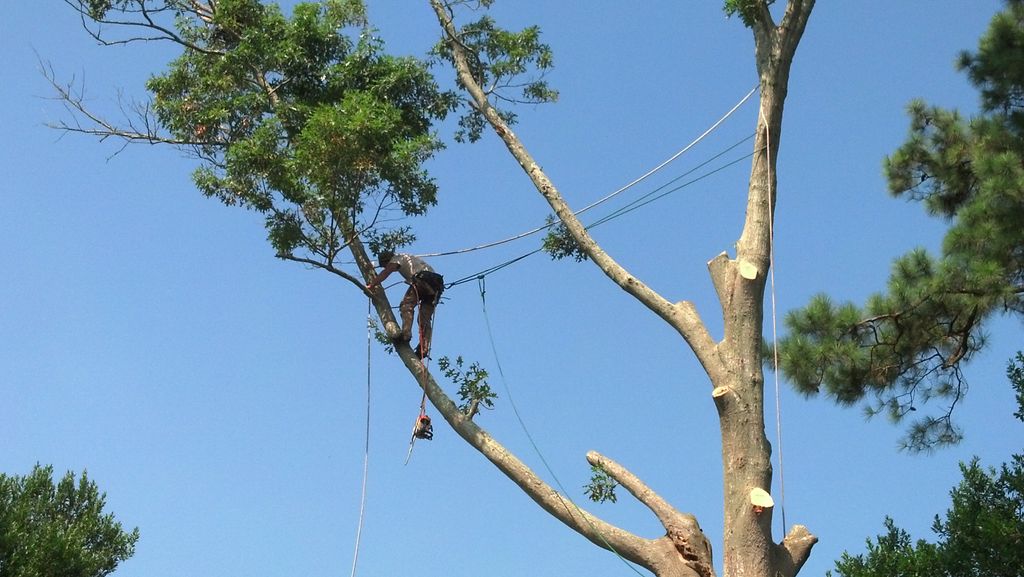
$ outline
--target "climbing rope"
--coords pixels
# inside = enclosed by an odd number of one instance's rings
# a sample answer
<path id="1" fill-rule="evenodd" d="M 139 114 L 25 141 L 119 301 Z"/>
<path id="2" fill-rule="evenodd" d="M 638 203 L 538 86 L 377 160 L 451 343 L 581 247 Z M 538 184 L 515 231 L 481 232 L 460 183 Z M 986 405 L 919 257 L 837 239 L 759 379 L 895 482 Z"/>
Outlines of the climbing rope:
<path id="1" fill-rule="evenodd" d="M 598 536 L 606 548 L 616 555 L 626 566 L 639 575 L 643 575 L 634 565 L 620 554 L 569 495 L 567 491 L 547 461 L 525 423 L 514 400 L 499 358 L 486 306 L 486 279 L 482 276 L 477 279 L 482 305 L 483 314 L 490 344 L 498 372 L 509 403 L 518 422 L 534 451 L 561 492 L 556 494 L 568 512 L 569 508 L 565 503 L 566 500 L 590 526 Z"/>
<path id="2" fill-rule="evenodd" d="M 773 369 L 776 409 L 776 436 L 778 448 L 779 483 L 780 493 L 780 507 L 782 526 L 782 533 L 785 534 L 786 528 L 785 494 L 781 402 L 777 330 L 777 316 L 775 276 L 774 216 L 774 192 L 771 167 L 771 137 L 767 120 L 761 115 L 765 122 L 766 144 L 766 155 L 769 193 L 768 204 L 769 213 L 768 217 L 769 239 L 769 271 L 771 302 L 773 356 Z"/>
<path id="3" fill-rule="evenodd" d="M 367 382 L 366 397 L 367 401 L 364 455 L 360 504 L 356 536 L 351 573 L 351 577 L 355 577 L 361 541 L 361 535 L 364 524 L 364 520 L 367 490 L 368 468 L 370 433 L 370 415 L 371 369 L 372 331 L 373 327 L 372 306 L 372 299 L 368 299 L 367 328 Z"/>
<path id="4" fill-rule="evenodd" d="M 584 227 L 588 230 L 633 211 L 643 206 L 696 183 L 712 175 L 753 156 L 756 151 L 735 159 L 668 190 L 661 192 L 664 188 L 710 163 L 753 137 L 751 134 L 699 165 L 608 215 Z M 537 248 L 499 264 L 460 278 L 445 285 L 447 289 L 489 275 L 537 253 L 542 252 L 544 248 Z M 649 198 L 656 194 L 653 198 Z"/>
<path id="5" fill-rule="evenodd" d="M 575 212 L 577 216 L 608 201 L 650 177 L 687 152 L 715 130 L 737 110 L 760 88 L 755 85 L 741 100 L 699 136 L 664 161 L 637 178 L 613 192 Z M 517 240 L 549 228 L 551 224 L 545 224 L 513 236 L 472 247 L 450 251 L 424 254 L 418 256 L 427 257 L 446 256 L 467 253 L 496 246 Z"/>
<path id="6" fill-rule="evenodd" d="M 414 423 L 407 455 L 404 463 L 406 466 L 411 458 L 416 439 L 432 440 L 433 436 L 431 419 L 426 413 L 427 396 L 425 383 L 420 383 L 423 390 L 421 399 L 419 413 Z M 425 332 L 422 317 L 422 308 L 418 288 L 414 280 L 410 285 L 415 294 L 416 302 L 416 318 L 419 330 L 419 342 L 417 346 L 417 350 L 424 373 L 424 379 L 429 358 L 424 339 Z M 430 315 L 436 314 L 436 308 Z M 430 322 L 434 321 L 431 317 Z"/>

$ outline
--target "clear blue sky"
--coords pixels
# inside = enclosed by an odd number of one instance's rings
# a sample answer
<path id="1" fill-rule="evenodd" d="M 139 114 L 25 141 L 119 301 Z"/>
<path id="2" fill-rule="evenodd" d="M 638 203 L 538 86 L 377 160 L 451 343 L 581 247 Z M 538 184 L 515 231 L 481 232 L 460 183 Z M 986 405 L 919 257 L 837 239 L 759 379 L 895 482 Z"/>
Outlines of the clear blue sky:
<path id="1" fill-rule="evenodd" d="M 5 255 L 0 304 L 0 472 L 24 474 L 37 462 L 89 473 L 108 494 L 108 505 L 127 526 L 141 528 L 137 553 L 116 575 L 217 577 L 348 576 L 358 518 L 367 400 L 366 301 L 350 287 L 326 274 L 274 259 L 258 217 L 203 198 L 189 181 L 194 161 L 168 148 L 117 145 L 48 130 L 44 123 L 65 117 L 39 70 L 42 58 L 62 77 L 85 82 L 88 100 L 103 110 L 116 107 L 117 94 L 144 99 L 143 81 L 174 56 L 167 47 L 101 48 L 94 45 L 62 1 L 7 2 L 0 10 L 0 42 L 8 73 L 0 88 L 4 146 L 0 161 L 0 245 Z M 880 162 L 906 135 L 905 103 L 915 97 L 973 112 L 976 96 L 952 65 L 957 51 L 971 49 L 1001 3 L 994 0 L 818 2 L 794 64 L 780 150 L 776 285 L 780 315 L 820 291 L 857 302 L 883 285 L 892 258 L 917 245 L 937 247 L 944 225 L 886 194 Z M 592 448 L 622 462 L 680 509 L 695 513 L 718 551 L 722 550 L 720 441 L 709 383 L 679 337 L 586 263 L 552 262 L 539 254 L 487 278 L 487 309 L 504 375 L 530 431 L 563 485 L 578 499 L 590 474 L 583 455 Z M 551 82 L 563 95 L 559 104 L 521 109 L 518 133 L 574 206 L 583 206 L 649 170 L 706 129 L 755 85 L 751 38 L 739 21 L 724 19 L 719 1 L 592 1 L 585 4 L 502 1 L 496 10 L 508 27 L 539 23 L 557 58 Z M 359 575 L 633 575 L 628 568 L 546 515 L 442 424 L 402 466 L 420 395 L 404 369 L 373 346 L 369 482 Z M 930 537 L 931 516 L 947 509 L 959 462 L 975 456 L 994 466 L 1022 445 L 1003 368 L 1021 340 L 1019 322 L 1005 319 L 991 327 L 992 347 L 968 369 L 972 390 L 957 414 L 968 435 L 961 446 L 915 457 L 896 451 L 902 429 L 818 399 L 804 400 L 782 386 L 786 521 L 805 524 L 821 539 L 802 575 L 822 575 L 844 549 L 860 551 L 888 514 L 917 537 Z M 731 246 L 739 234 L 749 165 L 743 162 L 595 230 L 606 250 L 671 300 L 692 299 L 715 333 L 720 318 L 704 262 Z M 430 166 L 442 190 L 441 205 L 419 222 L 417 252 L 452 250 L 495 240 L 542 224 L 548 209 L 495 137 L 471 146 L 453 144 Z M 470 283 L 450 290 L 436 317 L 435 356 L 460 354 L 489 368 L 502 399 L 478 421 L 551 481 L 510 410 L 491 350 L 477 286 Z M 370 15 L 393 51 L 422 55 L 438 35 L 426 2 L 370 1 Z M 703 144 L 630 193 L 634 199 L 692 168 L 752 132 L 757 108 L 749 103 Z M 534 238 L 490 250 L 432 261 L 451 281 L 535 248 Z M 596 514 L 646 537 L 662 534 L 651 514 L 623 493 L 618 504 L 592 507 Z"/>

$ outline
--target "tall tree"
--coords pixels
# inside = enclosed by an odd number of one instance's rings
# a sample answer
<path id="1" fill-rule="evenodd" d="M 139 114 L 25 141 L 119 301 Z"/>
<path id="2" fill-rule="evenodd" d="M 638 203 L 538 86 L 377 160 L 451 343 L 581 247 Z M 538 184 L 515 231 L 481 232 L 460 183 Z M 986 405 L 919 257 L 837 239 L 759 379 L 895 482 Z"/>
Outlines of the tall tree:
<path id="1" fill-rule="evenodd" d="M 772 224 L 776 200 L 776 165 L 791 64 L 815 1 L 789 0 L 775 19 L 768 0 L 727 0 L 725 12 L 738 16 L 753 33 L 761 96 L 746 211 L 734 257 L 722 252 L 708 264 L 724 318 L 724 335 L 712 337 L 691 301 L 669 302 L 598 246 L 511 126 L 516 117 L 507 104 L 551 101 L 557 95 L 541 78 L 553 60 L 537 29 L 505 31 L 489 15 L 461 26 L 462 8 L 490 7 L 491 0 L 429 0 L 442 32 L 436 55 L 455 69 L 459 93 L 442 92 L 418 61 L 387 56 L 369 31 L 361 3 L 355 0 L 325 0 L 318 4 L 299 4 L 289 19 L 274 6 L 246 0 L 65 0 L 96 26 L 89 29 L 101 42 L 126 43 L 157 38 L 178 44 L 184 52 L 165 73 L 150 80 L 153 116 L 143 109 L 143 130 L 122 129 L 90 113 L 73 90 L 54 82 L 80 121 L 61 126 L 69 130 L 187 147 L 205 162 L 194 177 L 203 193 L 265 214 L 270 239 L 281 258 L 303 262 L 336 274 L 360 291 L 376 275 L 367 251 L 394 247 L 411 239 L 410 228 L 384 229 L 377 217 L 386 210 L 407 216 L 423 214 L 436 200 L 436 188 L 421 164 L 441 147 L 431 130 L 433 122 L 458 109 L 462 111 L 458 139 L 474 140 L 486 130 L 493 131 L 553 209 L 573 246 L 617 285 L 672 327 L 688 344 L 708 374 L 721 426 L 725 505 L 723 565 L 725 574 L 754 577 L 795 576 L 817 539 L 804 527 L 796 524 L 779 543 L 772 538 L 771 447 L 765 435 L 761 351 L 764 293 L 770 261 Z M 461 409 L 445 394 L 418 355 L 401 339 L 388 297 L 378 290 L 369 293 L 399 359 L 451 427 L 545 510 L 577 533 L 662 577 L 714 575 L 711 548 L 695 517 L 672 506 L 622 465 L 594 451 L 586 456 L 607 482 L 619 484 L 650 509 L 665 529 L 664 537 L 645 539 L 573 505 L 475 422 L 472 399 Z M 345 270 L 336 257 L 346 250 L 355 261 L 355 271 Z M 109 38 L 112 29 L 126 31 L 124 37 Z"/>
<path id="2" fill-rule="evenodd" d="M 878 577 L 927 575 L 956 577 L 963 576 L 1019 577 L 1024 575 L 1024 454 L 1015 454 L 997 470 L 982 467 L 976 458 L 968 464 L 961 464 L 963 479 L 951 492 L 952 504 L 942 520 L 937 515 L 931 528 L 938 538 L 934 544 L 923 540 L 912 541 L 909 533 L 897 527 L 891 519 L 885 519 L 886 534 L 867 541 L 867 553 L 852 555 L 845 553 L 836 563 L 836 573 L 845 577 Z M 1024 422 L 1024 356 L 1019 352 L 1006 373 L 1017 393 L 1018 409 L 1014 416 Z"/>
<path id="3" fill-rule="evenodd" d="M 963 367 L 986 343 L 986 322 L 999 313 L 1021 315 L 1024 310 L 1024 179 L 1024 61 L 1019 56 L 1024 42 L 1024 1 L 1007 0 L 1005 9 L 994 17 L 975 53 L 961 53 L 958 64 L 981 94 L 981 112 L 969 121 L 956 112 L 916 101 L 908 106 L 911 119 L 908 140 L 884 162 L 891 194 L 920 202 L 929 214 L 951 221 L 939 257 L 919 248 L 895 260 L 886 291 L 871 296 L 863 306 L 835 303 L 826 295 L 818 295 L 805 307 L 787 314 L 788 335 L 779 342 L 780 367 L 798 390 L 810 396 L 822 392 L 843 405 L 865 401 L 869 414 L 883 412 L 898 421 L 935 397 L 945 403 L 944 410 L 912 421 L 904 445 L 915 450 L 958 441 L 963 435 L 952 419 L 954 409 L 967 390 Z"/>
<path id="4" fill-rule="evenodd" d="M 778 26 L 769 10 L 770 1 L 727 2 L 726 12 L 739 15 L 754 34 L 761 99 L 745 221 L 734 259 L 723 253 L 709 263 L 725 321 L 724 338 L 717 342 L 708 332 L 691 302 L 670 302 L 624 268 L 598 246 L 551 181 L 493 104 L 487 79 L 498 74 L 480 55 L 489 53 L 495 44 L 491 36 L 477 37 L 478 24 L 458 29 L 453 21 L 453 6 L 462 3 L 430 0 L 444 32 L 443 55 L 453 64 L 474 114 L 480 115 L 493 129 L 551 207 L 579 251 L 602 270 L 606 276 L 677 331 L 689 345 L 709 375 L 721 425 L 725 487 L 725 539 L 722 565 L 727 575 L 795 575 L 816 539 L 802 526 L 796 526 L 779 545 L 773 543 L 771 533 L 771 507 L 757 500 L 771 490 L 770 446 L 764 434 L 763 405 L 763 375 L 760 360 L 764 291 L 770 259 L 771 229 L 775 203 L 775 169 L 784 104 L 793 57 L 814 2 L 790 1 Z M 710 551 L 701 550 L 706 540 L 692 516 L 679 513 L 617 463 L 597 453 L 587 454 L 591 464 L 600 467 L 652 510 L 666 529 L 666 537 L 649 543 L 580 512 L 560 506 L 561 497 L 512 456 L 481 440 L 474 426 L 463 429 L 461 419 L 442 411 L 463 437 L 476 446 L 553 515 L 600 546 L 614 547 L 620 554 L 660 575 L 706 574 L 710 569 Z"/>
<path id="5" fill-rule="evenodd" d="M 104 513 L 105 497 L 83 471 L 79 479 L 70 470 L 55 484 L 53 478 L 53 468 L 36 465 L 27 476 L 0 475 L 0 577 L 36 577 L 46 575 L 68 577 L 102 577 L 114 571 L 119 563 L 131 557 L 139 534 L 137 528 L 126 533 L 111 513 Z"/>

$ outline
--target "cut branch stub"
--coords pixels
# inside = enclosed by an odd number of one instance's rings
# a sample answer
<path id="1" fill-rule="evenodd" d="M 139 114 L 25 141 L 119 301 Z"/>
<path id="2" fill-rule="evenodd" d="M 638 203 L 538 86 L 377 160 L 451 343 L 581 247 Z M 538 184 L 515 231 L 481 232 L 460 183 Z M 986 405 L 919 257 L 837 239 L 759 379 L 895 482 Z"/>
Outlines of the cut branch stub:
<path id="1" fill-rule="evenodd" d="M 720 386 L 713 389 L 711 394 L 717 409 L 720 415 L 724 413 L 730 405 L 734 406 L 737 399 L 737 395 L 733 388 L 726 386 Z"/>
<path id="2" fill-rule="evenodd" d="M 774 507 L 774 500 L 768 492 L 760 488 L 756 487 L 750 490 L 750 502 L 755 513 L 762 513 L 765 509 L 770 509 Z"/>
<path id="3" fill-rule="evenodd" d="M 739 260 L 739 272 L 741 277 L 748 280 L 754 280 L 758 277 L 759 271 L 758 267 L 752 263 L 744 260 Z"/>

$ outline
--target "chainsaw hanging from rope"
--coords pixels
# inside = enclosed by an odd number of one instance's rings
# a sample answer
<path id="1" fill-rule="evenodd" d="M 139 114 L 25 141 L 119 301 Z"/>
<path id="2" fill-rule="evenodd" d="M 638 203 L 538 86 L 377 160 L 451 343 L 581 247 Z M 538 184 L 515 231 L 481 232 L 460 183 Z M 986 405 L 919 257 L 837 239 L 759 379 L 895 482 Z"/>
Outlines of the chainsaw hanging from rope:
<path id="1" fill-rule="evenodd" d="M 421 364 L 423 368 L 423 373 L 421 387 L 423 391 L 421 399 L 419 414 L 414 424 L 406 461 L 408 463 L 416 439 L 433 440 L 433 433 L 431 419 L 426 413 L 426 409 L 427 393 L 426 394 L 427 363 L 429 358 L 422 352 L 422 347 L 418 346 L 417 353 L 420 357 Z M 423 328 L 421 325 L 420 343 L 424 342 Z"/>
<path id="2" fill-rule="evenodd" d="M 432 426 L 430 417 L 424 413 L 419 416 L 413 430 L 413 437 L 419 439 L 432 440 L 433 436 Z"/>
<path id="3" fill-rule="evenodd" d="M 404 464 L 407 465 L 411 457 L 416 440 L 418 439 L 433 440 L 433 433 L 431 419 L 426 413 L 426 390 L 425 390 L 421 399 L 419 415 L 414 423 L 406 458 Z"/>

